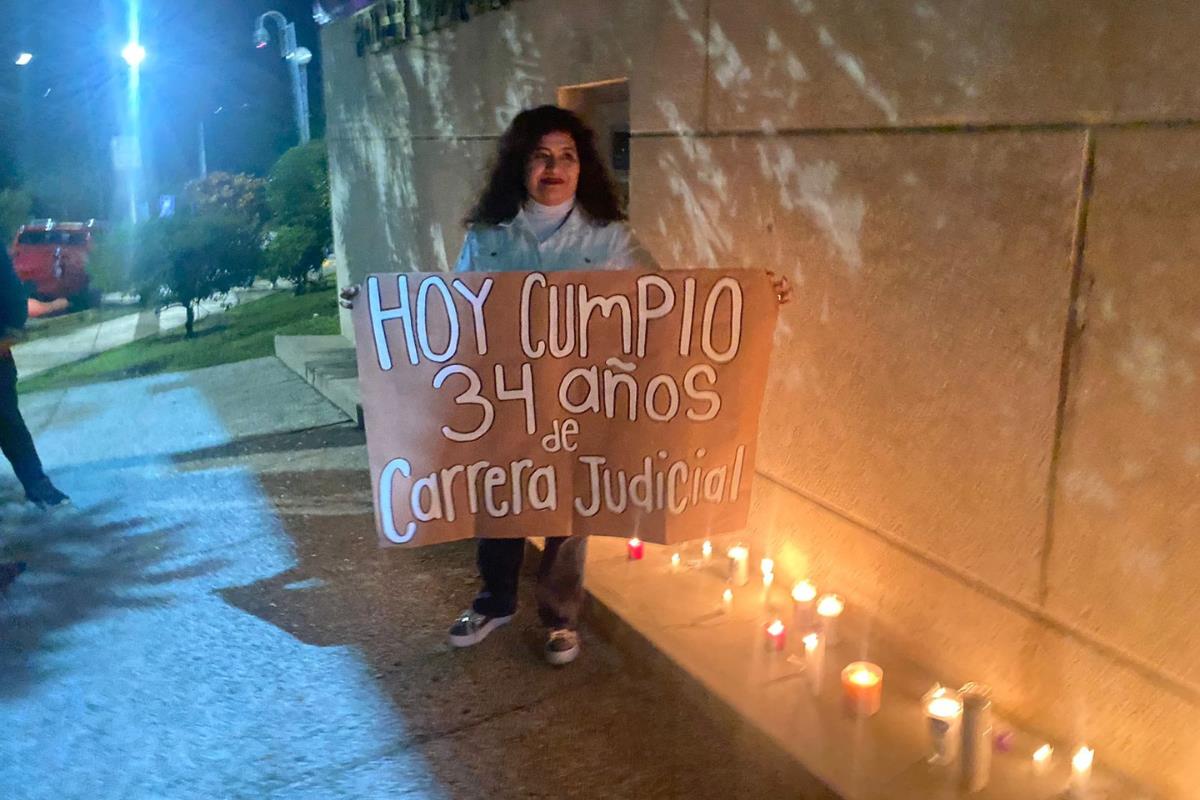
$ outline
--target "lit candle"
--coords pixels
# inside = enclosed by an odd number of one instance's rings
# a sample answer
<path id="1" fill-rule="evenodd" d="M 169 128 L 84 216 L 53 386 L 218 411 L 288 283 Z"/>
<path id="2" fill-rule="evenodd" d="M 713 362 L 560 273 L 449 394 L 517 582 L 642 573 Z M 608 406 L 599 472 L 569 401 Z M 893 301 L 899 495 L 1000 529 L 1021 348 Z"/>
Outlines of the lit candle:
<path id="1" fill-rule="evenodd" d="M 738 545 L 729 549 L 728 553 L 729 569 L 729 581 L 736 586 L 745 586 L 749 581 L 748 562 L 749 552 L 748 548 L 742 545 Z"/>
<path id="2" fill-rule="evenodd" d="M 641 560 L 644 556 L 644 543 L 637 537 L 632 537 L 627 544 L 627 549 L 628 559 L 632 561 Z"/>
<path id="3" fill-rule="evenodd" d="M 777 652 L 783 650 L 786 644 L 786 629 L 784 624 L 780 619 L 776 619 L 766 627 L 767 641 L 768 649 Z"/>
<path id="4" fill-rule="evenodd" d="M 710 540 L 704 540 L 702 547 L 702 557 L 704 561 L 710 561 L 713 551 L 713 546 Z"/>
<path id="5" fill-rule="evenodd" d="M 679 569 L 681 562 L 681 558 L 680 553 L 676 552 L 671 555 L 671 566 L 673 571 L 677 571 Z"/>
<path id="6" fill-rule="evenodd" d="M 1034 774 L 1041 776 L 1049 773 L 1052 763 L 1052 759 L 1054 751 L 1052 746 L 1047 743 L 1038 748 L 1032 755 L 1032 765 Z"/>
<path id="7" fill-rule="evenodd" d="M 822 596 L 817 605 L 817 612 L 821 625 L 821 630 L 826 646 L 832 646 L 838 644 L 838 622 L 845 608 L 845 602 L 840 596 L 833 594 L 827 594 Z"/>
<path id="8" fill-rule="evenodd" d="M 806 674 L 810 688 L 814 694 L 819 694 L 823 685 L 825 652 L 824 644 L 819 633 L 809 633 L 802 638 L 805 650 L 805 666 Z"/>
<path id="9" fill-rule="evenodd" d="M 722 602 L 723 608 L 727 611 L 731 608 L 733 600 L 733 593 L 730 588 L 726 588 L 723 592 L 722 597 Z"/>
<path id="10" fill-rule="evenodd" d="M 958 756 L 961 740 L 961 722 L 963 706 L 958 694 L 940 686 L 937 686 L 925 696 L 925 714 L 930 738 L 931 752 L 928 760 L 930 764 L 943 766 L 953 763 Z"/>
<path id="11" fill-rule="evenodd" d="M 807 579 L 796 584 L 792 589 L 793 609 L 793 626 L 798 630 L 810 630 L 814 624 L 813 616 L 815 599 L 817 595 L 816 587 Z"/>
<path id="12" fill-rule="evenodd" d="M 1073 798 L 1084 798 L 1088 796 L 1094 758 L 1094 750 L 1086 746 L 1081 746 L 1072 757 L 1070 781 L 1070 793 Z"/>
<path id="13" fill-rule="evenodd" d="M 774 576 L 774 561 L 770 558 L 763 558 L 760 562 L 760 568 L 764 581 L 769 576 Z"/>
<path id="14" fill-rule="evenodd" d="M 879 666 L 868 662 L 852 662 L 843 669 L 841 675 L 844 705 L 847 712 L 854 716 L 867 717 L 872 716 L 880 710 L 882 699 L 883 671 Z"/>

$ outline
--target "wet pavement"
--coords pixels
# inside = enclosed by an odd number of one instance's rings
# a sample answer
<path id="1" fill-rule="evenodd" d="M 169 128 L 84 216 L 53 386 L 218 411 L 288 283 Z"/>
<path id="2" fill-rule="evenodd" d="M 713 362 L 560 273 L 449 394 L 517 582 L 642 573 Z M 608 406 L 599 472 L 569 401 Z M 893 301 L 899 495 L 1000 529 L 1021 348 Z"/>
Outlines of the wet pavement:
<path id="1" fill-rule="evenodd" d="M 375 545 L 362 434 L 314 390 L 272 358 L 192 372 L 44 393 L 23 399 L 23 408 L 52 476 L 75 500 L 75 508 L 41 515 L 18 503 L 19 488 L 7 470 L 0 474 L 0 560 L 24 559 L 29 564 L 0 606 L 0 798 L 106 798 L 641 798 L 810 797 L 807 776 L 762 737 L 696 696 L 685 680 L 646 666 L 642 654 L 613 646 L 585 626 L 581 661 L 558 671 L 540 661 L 541 635 L 528 603 L 518 621 L 471 650 L 455 651 L 444 642 L 445 627 L 474 592 L 471 543 L 382 552 Z"/>

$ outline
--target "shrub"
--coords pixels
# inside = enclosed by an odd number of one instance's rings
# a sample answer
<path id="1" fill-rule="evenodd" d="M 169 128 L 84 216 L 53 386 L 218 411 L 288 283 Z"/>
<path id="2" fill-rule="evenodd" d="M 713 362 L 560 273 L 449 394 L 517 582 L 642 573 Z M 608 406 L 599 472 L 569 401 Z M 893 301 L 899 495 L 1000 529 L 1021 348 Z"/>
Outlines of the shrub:
<path id="1" fill-rule="evenodd" d="M 285 225 L 272 231 L 265 250 L 266 270 L 263 276 L 271 280 L 286 279 L 293 281 L 296 295 L 304 293 L 310 280 L 319 274 L 324 257 L 324 249 L 320 244 L 318 234 L 310 228 L 296 225 Z"/>

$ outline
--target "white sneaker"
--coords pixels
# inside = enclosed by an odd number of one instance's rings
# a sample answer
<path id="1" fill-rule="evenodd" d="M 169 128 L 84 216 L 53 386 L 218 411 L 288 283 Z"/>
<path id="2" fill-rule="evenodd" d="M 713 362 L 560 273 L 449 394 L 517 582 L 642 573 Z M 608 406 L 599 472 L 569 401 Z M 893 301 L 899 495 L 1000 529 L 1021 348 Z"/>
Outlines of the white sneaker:
<path id="1" fill-rule="evenodd" d="M 580 641 L 576 631 L 564 628 L 551 630 L 545 648 L 545 657 L 550 664 L 557 666 L 569 664 L 578 657 L 580 650 Z"/>
<path id="2" fill-rule="evenodd" d="M 467 610 L 462 613 L 452 625 L 449 631 L 449 641 L 452 646 L 461 648 L 475 645 L 482 641 L 494 630 L 512 621 L 513 615 L 497 617 L 489 617 L 471 610 Z"/>

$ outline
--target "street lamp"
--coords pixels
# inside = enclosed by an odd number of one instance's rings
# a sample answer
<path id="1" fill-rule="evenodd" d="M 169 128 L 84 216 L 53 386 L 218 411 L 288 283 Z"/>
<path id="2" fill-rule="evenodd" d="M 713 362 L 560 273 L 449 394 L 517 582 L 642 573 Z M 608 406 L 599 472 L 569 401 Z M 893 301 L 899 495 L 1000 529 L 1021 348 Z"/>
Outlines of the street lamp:
<path id="1" fill-rule="evenodd" d="M 292 82 L 296 121 L 301 144 L 307 143 L 310 139 L 310 121 L 307 74 L 307 65 L 312 61 L 312 53 L 306 48 L 297 46 L 295 27 L 279 12 L 272 10 L 261 15 L 256 22 L 253 42 L 256 48 L 263 49 L 269 45 L 271 38 L 265 24 L 269 19 L 276 24 L 282 34 L 280 45 L 281 55 L 287 63 Z"/>
<path id="2" fill-rule="evenodd" d="M 15 60 L 15 64 L 22 67 L 28 65 L 33 59 L 33 54 L 26 52 L 21 52 Z"/>
<path id="3" fill-rule="evenodd" d="M 144 61 L 146 57 L 146 49 L 136 41 L 132 41 L 125 46 L 121 52 L 122 57 L 131 68 L 137 69 Z"/>

